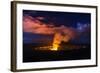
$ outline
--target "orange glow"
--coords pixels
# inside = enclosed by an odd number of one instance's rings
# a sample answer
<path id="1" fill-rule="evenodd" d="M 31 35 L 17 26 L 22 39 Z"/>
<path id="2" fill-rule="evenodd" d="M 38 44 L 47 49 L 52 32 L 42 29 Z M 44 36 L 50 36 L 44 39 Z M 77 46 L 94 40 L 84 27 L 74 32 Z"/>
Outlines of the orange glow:
<path id="1" fill-rule="evenodd" d="M 60 50 L 58 49 L 60 44 L 62 40 L 62 35 L 59 33 L 55 33 L 53 41 L 52 48 L 49 50 L 55 51 Z"/>
<path id="2" fill-rule="evenodd" d="M 49 50 L 56 51 L 57 51 L 59 46 L 59 44 L 53 44 L 53 47 Z"/>

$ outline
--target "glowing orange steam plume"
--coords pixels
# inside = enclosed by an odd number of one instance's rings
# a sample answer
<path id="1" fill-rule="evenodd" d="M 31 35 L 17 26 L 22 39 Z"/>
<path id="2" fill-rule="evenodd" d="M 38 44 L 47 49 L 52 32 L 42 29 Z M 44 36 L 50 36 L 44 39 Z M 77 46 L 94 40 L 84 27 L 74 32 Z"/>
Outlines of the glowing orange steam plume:
<path id="1" fill-rule="evenodd" d="M 75 32 L 71 29 L 72 30 L 68 29 L 64 30 L 66 31 L 61 31 L 55 32 L 54 38 L 53 41 L 52 48 L 49 50 L 55 51 L 59 50 L 59 47 L 62 41 L 67 42 L 76 35 L 74 34 Z"/>
<path id="2" fill-rule="evenodd" d="M 63 36 L 59 33 L 55 33 L 52 46 L 51 50 L 53 51 L 57 51 L 60 44 L 62 40 Z"/>

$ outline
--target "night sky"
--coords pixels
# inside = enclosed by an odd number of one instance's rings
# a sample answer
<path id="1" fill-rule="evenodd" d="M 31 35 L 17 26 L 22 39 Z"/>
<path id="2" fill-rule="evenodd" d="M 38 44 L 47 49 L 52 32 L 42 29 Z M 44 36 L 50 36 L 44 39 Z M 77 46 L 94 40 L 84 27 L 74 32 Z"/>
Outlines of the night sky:
<path id="1" fill-rule="evenodd" d="M 23 18 L 26 16 L 30 17 L 29 16 L 32 18 L 36 18 L 34 19 L 37 20 L 43 24 L 47 25 L 52 24 L 55 26 L 53 27 L 60 27 L 62 25 L 66 27 L 72 28 L 76 30 L 80 35 L 78 36 L 80 41 L 78 42 L 81 43 L 79 42 L 84 43 L 88 43 L 86 42 L 90 43 L 90 28 L 91 24 L 90 26 L 91 22 L 91 14 L 89 13 L 79 13 L 65 12 L 60 12 L 46 11 L 42 11 L 28 10 L 23 10 Z M 23 28 L 26 25 L 25 29 L 26 31 L 22 31 L 24 32 L 23 35 L 24 33 L 23 38 L 24 38 L 23 41 L 25 43 L 30 43 L 34 42 L 30 40 L 35 39 L 37 39 L 35 38 L 38 36 L 34 35 L 34 33 L 30 32 L 30 31 L 29 29 L 27 33 L 27 30 L 28 28 L 26 30 L 26 27 L 27 27 L 29 26 L 26 26 L 27 25 L 29 24 L 24 25 L 24 24 L 23 23 Z M 73 41 L 76 42 L 75 38 Z M 25 22 L 24 19 L 23 22 Z M 34 26 L 33 24 L 32 28 Z M 40 35 L 39 39 L 41 37 Z"/>
<path id="2" fill-rule="evenodd" d="M 91 16 L 90 13 L 79 13 L 65 12 L 60 12 L 46 11 L 41 11 L 27 10 L 23 10 L 23 15 L 28 15 L 34 17 L 39 17 L 37 16 L 41 17 L 45 17 L 47 19 L 41 20 L 45 23 L 49 23 L 52 22 L 56 24 L 57 25 L 61 25 L 62 24 L 67 26 L 76 27 L 76 24 L 79 23 L 86 24 L 90 24 L 91 22 L 91 18 L 90 20 Z"/>

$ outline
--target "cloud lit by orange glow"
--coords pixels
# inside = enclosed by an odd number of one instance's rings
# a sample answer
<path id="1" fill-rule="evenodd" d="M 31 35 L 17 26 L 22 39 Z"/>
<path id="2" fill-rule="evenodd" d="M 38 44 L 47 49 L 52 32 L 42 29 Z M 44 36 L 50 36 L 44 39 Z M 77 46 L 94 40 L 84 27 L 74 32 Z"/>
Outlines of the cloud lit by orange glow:
<path id="1" fill-rule="evenodd" d="M 54 32 L 54 28 L 49 27 L 50 25 L 45 24 L 34 18 L 30 16 L 24 16 L 23 21 L 23 28 L 24 32 L 30 32 L 38 34 L 53 34 Z"/>
<path id="2" fill-rule="evenodd" d="M 67 42 L 68 41 L 75 36 L 76 32 L 74 28 L 63 26 L 65 25 L 62 25 L 58 27 L 57 27 L 51 23 L 52 24 L 47 24 L 40 21 L 36 18 L 34 16 L 34 18 L 30 16 L 24 16 L 23 19 L 23 28 L 24 32 L 30 32 L 36 34 L 46 34 L 44 35 L 53 34 L 59 34 L 58 38 L 59 37 L 60 37 L 59 40 L 61 40 L 57 42 L 59 42 L 63 41 Z M 39 18 L 41 18 L 40 16 Z M 43 18 L 43 17 L 42 16 L 42 18 Z"/>

